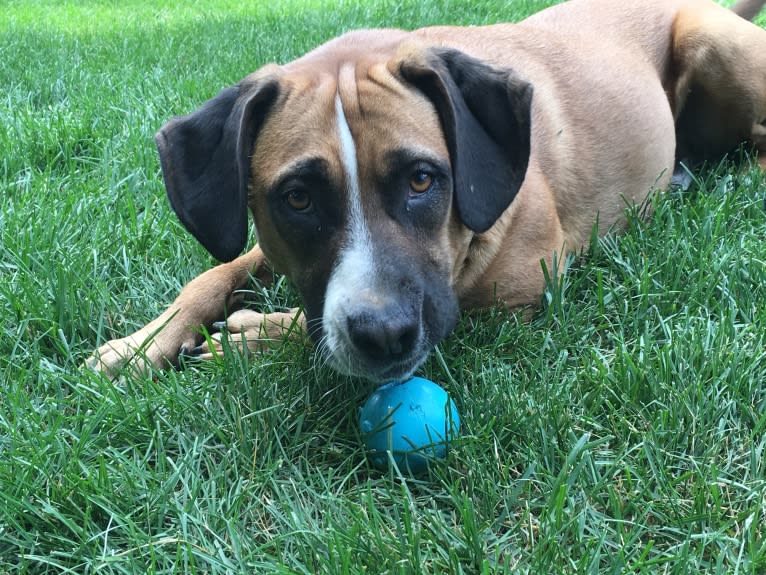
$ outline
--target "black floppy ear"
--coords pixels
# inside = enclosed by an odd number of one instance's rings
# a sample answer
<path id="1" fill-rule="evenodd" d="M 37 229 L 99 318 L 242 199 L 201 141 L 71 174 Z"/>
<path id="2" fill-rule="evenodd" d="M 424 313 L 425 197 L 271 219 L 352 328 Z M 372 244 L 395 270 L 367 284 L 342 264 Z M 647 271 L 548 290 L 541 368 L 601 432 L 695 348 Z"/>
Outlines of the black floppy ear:
<path id="1" fill-rule="evenodd" d="M 218 260 L 229 261 L 237 257 L 245 246 L 247 239 L 247 202 L 250 157 L 254 140 L 267 111 L 278 94 L 278 81 L 274 78 L 255 80 L 244 80 L 235 86 L 227 88 L 190 115 L 173 118 L 159 130 L 155 138 L 159 153 L 167 193 L 172 207 L 187 230 Z"/>
<path id="2" fill-rule="evenodd" d="M 468 228 L 480 233 L 489 229 L 512 202 L 524 179 L 530 155 L 532 86 L 511 70 L 495 69 L 457 50 L 438 48 L 415 49 L 400 60 L 399 69 L 402 78 L 421 90 L 433 103 L 439 115 L 447 142 L 452 164 L 456 206 L 461 219 Z"/>

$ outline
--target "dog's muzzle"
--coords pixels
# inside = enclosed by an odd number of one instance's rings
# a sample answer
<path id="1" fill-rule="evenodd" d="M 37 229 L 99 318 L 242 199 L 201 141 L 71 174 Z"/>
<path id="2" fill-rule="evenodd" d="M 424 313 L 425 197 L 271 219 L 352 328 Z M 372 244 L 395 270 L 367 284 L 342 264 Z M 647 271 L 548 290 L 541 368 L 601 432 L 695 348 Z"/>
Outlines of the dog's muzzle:
<path id="1" fill-rule="evenodd" d="M 322 353 L 326 354 L 329 363 L 340 372 L 376 381 L 402 380 L 408 378 L 424 360 L 431 347 L 424 336 L 423 319 L 423 294 L 407 293 L 405 298 L 376 294 L 368 292 L 349 297 L 334 309 L 332 314 L 324 318 Z"/>
<path id="2" fill-rule="evenodd" d="M 420 325 L 421 315 L 412 305 L 404 306 L 395 301 L 378 302 L 357 302 L 348 313 L 346 320 L 346 330 L 348 338 L 356 354 L 367 363 L 393 364 L 406 361 L 420 339 L 421 329 Z"/>

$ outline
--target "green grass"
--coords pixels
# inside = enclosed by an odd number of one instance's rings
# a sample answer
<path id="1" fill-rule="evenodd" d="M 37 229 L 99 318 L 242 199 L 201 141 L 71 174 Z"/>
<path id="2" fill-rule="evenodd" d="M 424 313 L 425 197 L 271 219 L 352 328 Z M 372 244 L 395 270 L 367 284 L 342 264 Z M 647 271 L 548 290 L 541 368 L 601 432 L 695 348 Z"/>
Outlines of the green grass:
<path id="1" fill-rule="evenodd" d="M 229 355 L 223 361 L 111 383 L 79 367 L 96 344 L 131 331 L 156 315 L 185 282 L 213 263 L 173 217 L 164 196 L 152 134 L 172 115 L 190 111 L 221 88 L 268 61 L 285 61 L 350 27 L 379 25 L 413 27 L 437 22 L 478 23 L 520 18 L 545 2 L 344 0 L 264 2 L 84 2 L 11 1 L 0 12 L 0 405 L 0 573 L 725 573 L 766 573 L 766 190 L 759 174 L 740 161 L 705 173 L 688 193 L 661 196 L 649 223 L 632 216 L 628 234 L 594 241 L 590 255 L 572 259 L 565 275 L 551 279 L 545 305 L 530 324 L 497 310 L 466 317 L 421 371 L 449 389 L 459 405 L 465 432 L 449 456 L 430 476 L 418 479 L 370 470 L 358 437 L 355 412 L 371 389 L 316 366 L 312 350 L 294 343 L 260 356 Z M 258 297 L 295 300 L 288 286 Z"/>

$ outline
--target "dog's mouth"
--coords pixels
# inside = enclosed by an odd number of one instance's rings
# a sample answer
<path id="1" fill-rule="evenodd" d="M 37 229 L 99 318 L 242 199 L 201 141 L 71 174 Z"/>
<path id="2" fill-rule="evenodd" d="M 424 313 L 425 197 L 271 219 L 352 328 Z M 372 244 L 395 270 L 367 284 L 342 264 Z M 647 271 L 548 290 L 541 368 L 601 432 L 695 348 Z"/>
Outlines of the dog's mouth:
<path id="1" fill-rule="evenodd" d="M 346 355 L 335 353 L 328 357 L 328 363 L 336 372 L 353 377 L 359 377 L 377 384 L 387 383 L 391 381 L 405 381 L 412 377 L 428 355 L 425 354 L 412 361 L 403 361 L 383 366 L 372 366 L 352 355 Z"/>
<path id="2" fill-rule="evenodd" d="M 404 381 L 412 377 L 417 369 L 426 359 L 428 352 L 419 353 L 407 359 L 385 364 L 374 364 L 365 360 L 347 349 L 341 348 L 330 349 L 329 347 L 323 347 L 318 351 L 326 358 L 326 363 L 339 373 L 353 377 L 363 378 L 374 383 L 381 384 L 393 381 Z"/>
<path id="3" fill-rule="evenodd" d="M 348 329 L 349 320 L 345 317 L 343 322 L 333 321 L 324 326 L 318 339 L 318 352 L 324 362 L 338 372 L 350 376 L 363 378 L 376 383 L 384 383 L 392 381 L 403 381 L 410 378 L 425 360 L 432 347 L 422 327 L 419 323 L 413 329 L 402 329 L 400 325 L 390 326 L 376 330 Z"/>

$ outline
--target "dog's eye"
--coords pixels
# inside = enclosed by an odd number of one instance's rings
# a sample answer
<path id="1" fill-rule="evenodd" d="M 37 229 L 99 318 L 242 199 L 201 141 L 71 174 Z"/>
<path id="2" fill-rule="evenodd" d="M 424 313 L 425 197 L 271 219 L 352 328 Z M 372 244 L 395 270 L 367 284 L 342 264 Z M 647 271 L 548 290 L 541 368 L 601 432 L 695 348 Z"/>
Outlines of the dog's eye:
<path id="1" fill-rule="evenodd" d="M 411 193 L 416 195 L 425 193 L 430 189 L 433 183 L 433 176 L 429 173 L 423 170 L 416 170 L 410 177 L 409 182 Z"/>
<path id="2" fill-rule="evenodd" d="M 312 203 L 310 195 L 307 191 L 299 189 L 295 189 L 288 192 L 285 197 L 285 200 L 290 207 L 295 211 L 304 212 L 310 209 Z"/>

